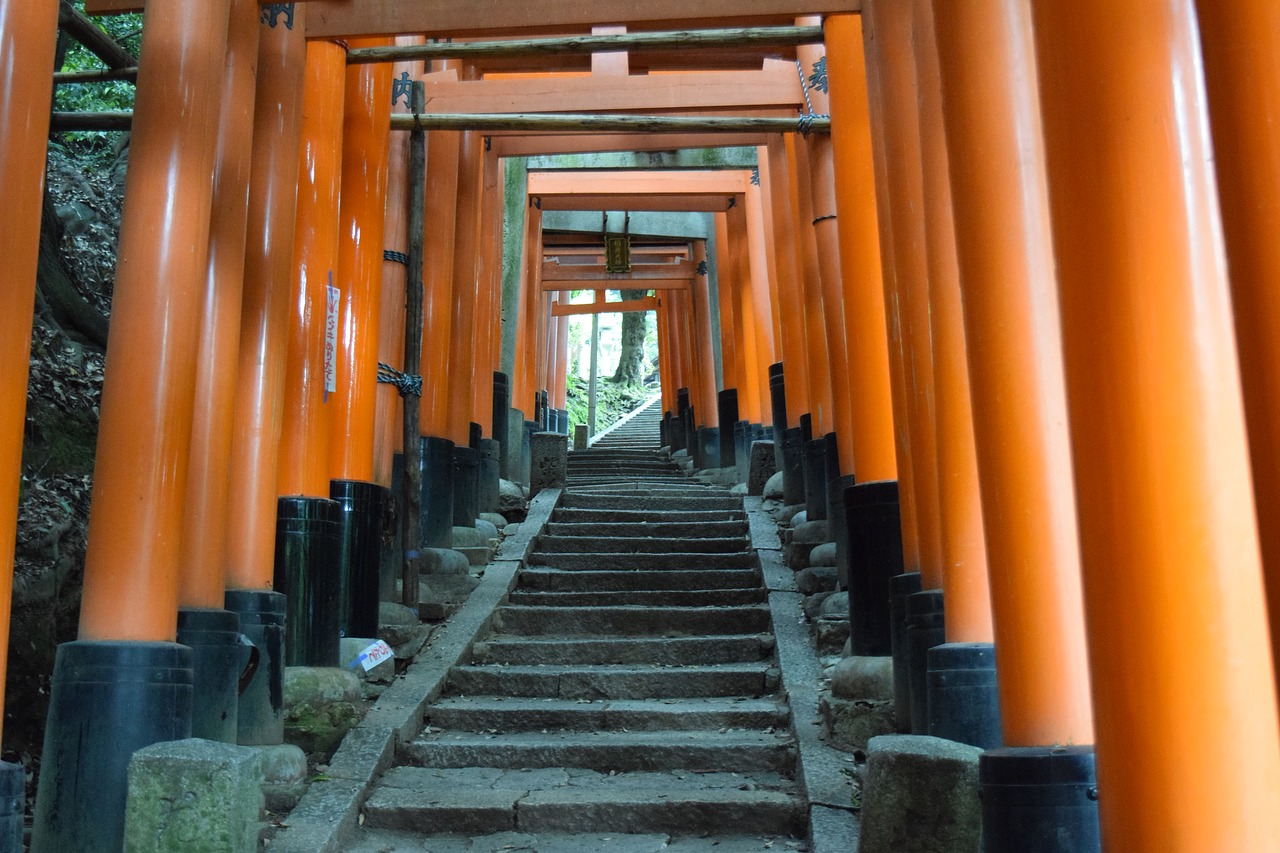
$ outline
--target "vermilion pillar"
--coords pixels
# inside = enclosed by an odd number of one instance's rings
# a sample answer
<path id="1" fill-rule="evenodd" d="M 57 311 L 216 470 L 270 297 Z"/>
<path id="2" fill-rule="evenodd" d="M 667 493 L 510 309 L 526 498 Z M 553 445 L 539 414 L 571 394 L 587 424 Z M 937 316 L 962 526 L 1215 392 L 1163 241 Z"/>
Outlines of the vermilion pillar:
<path id="1" fill-rule="evenodd" d="M 524 273 L 522 277 L 516 351 L 515 372 L 512 378 L 513 406 L 523 411 L 527 419 L 532 419 L 535 407 L 534 395 L 538 389 L 536 378 L 537 335 L 541 325 L 539 307 L 546 303 L 541 290 L 541 233 L 542 215 L 539 209 L 531 205 L 526 211 L 526 228 L 522 252 Z"/>
<path id="2" fill-rule="evenodd" d="M 473 417 L 486 435 L 492 436 L 492 412 L 494 360 L 494 342 L 501 340 L 501 277 L 502 205 L 499 160 L 489 151 L 485 151 L 482 160 L 481 201 L 477 249 L 478 261 L 476 304 L 476 319 L 473 356 L 475 379 L 471 387 L 472 400 L 470 405 Z"/>
<path id="3" fill-rule="evenodd" d="M 567 376 L 570 365 L 569 315 L 556 318 L 557 327 L 555 361 L 555 370 L 551 380 L 553 404 L 557 408 L 563 409 L 567 408 Z"/>
<path id="4" fill-rule="evenodd" d="M 1275 285 L 1280 279 L 1280 242 L 1274 238 L 1280 228 L 1280 131 L 1272 119 L 1280 108 L 1280 67 L 1277 63 L 1280 37 L 1280 7 L 1264 0 L 1240 0 L 1230 3 L 1197 2 L 1212 127 L 1216 169 L 1229 264 L 1261 544 L 1271 622 L 1273 658 L 1280 659 L 1280 294 Z"/>
<path id="5" fill-rule="evenodd" d="M 674 357 L 672 347 L 667 298 L 662 298 L 662 303 L 655 313 L 658 348 L 658 360 L 662 409 L 664 413 L 675 412 L 676 397 L 673 374 Z"/>
<path id="6" fill-rule="evenodd" d="M 765 239 L 763 209 L 759 187 L 749 185 L 742 208 L 734 207 L 728 212 L 731 241 L 740 253 L 741 267 L 748 273 L 741 292 L 741 304 L 750 366 L 755 380 L 753 391 L 749 396 L 749 404 L 754 405 L 752 423 L 772 424 L 772 415 L 769 404 L 768 367 L 775 360 L 777 353 L 768 280 L 769 276 Z M 785 429 L 786 425 L 775 425 L 778 430 Z"/>
<path id="7" fill-rule="evenodd" d="M 225 548 L 227 580 L 230 589 L 271 590 L 273 580 L 277 474 L 291 282 L 291 266 L 296 205 L 305 39 L 299 19 L 305 7 L 297 6 L 292 28 L 279 21 L 260 24 L 257 88 L 254 101 L 253 156 L 250 172 L 247 234 L 231 459 L 229 466 L 231 499 Z"/>
<path id="8" fill-rule="evenodd" d="M 451 340 L 454 246 L 457 229 L 456 209 L 459 175 L 460 131 L 434 131 L 427 134 L 427 165 L 424 216 L 424 283 L 422 353 L 424 392 L 421 411 L 421 431 L 424 436 L 449 438 L 448 405 Z"/>
<path id="9" fill-rule="evenodd" d="M 743 384 L 740 378 L 739 353 L 741 346 L 735 324 L 735 304 L 740 283 L 740 274 L 736 267 L 732 249 L 729 244 L 729 236 L 726 213 L 716 213 L 715 218 L 716 252 L 717 260 L 717 286 L 723 389 L 741 389 Z"/>
<path id="10" fill-rule="evenodd" d="M 1029 5 L 1022 0 L 988 0 L 960 5 L 937 0 L 934 11 L 946 24 L 937 34 L 974 419 L 974 433 L 980 470 L 1005 745 L 1092 744 L 1093 732 L 1080 580 L 1080 570 L 1054 261 L 1050 231 Z"/>
<path id="11" fill-rule="evenodd" d="M 692 315 L 699 372 L 699 398 L 697 402 L 699 425 L 710 427 L 719 427 L 711 315 L 709 274 L 704 272 L 695 276 L 691 301 Z M 699 269 L 704 269 L 707 262 L 707 246 L 705 240 L 694 241 L 692 259 Z"/>
<path id="12" fill-rule="evenodd" d="M 831 378 L 833 359 L 843 359 L 833 353 L 844 348 L 838 337 L 833 344 L 828 341 L 820 260 L 814 225 L 813 201 L 809 184 L 810 164 L 807 150 L 802 142 L 797 142 L 795 135 L 788 135 L 785 140 L 790 174 L 789 191 L 796 243 L 796 262 L 805 308 L 804 334 L 808 377 L 808 393 L 814 436 L 818 437 L 834 431 L 835 423 Z"/>
<path id="13" fill-rule="evenodd" d="M 335 275 L 338 259 L 338 226 L 345 68 L 345 47 L 333 41 L 312 41 L 307 43 L 296 227 L 294 243 L 294 271 L 278 482 L 278 494 L 328 498 L 329 490 L 330 395 L 336 391 L 336 344 L 339 329 L 327 327 L 340 321 L 342 283 Z"/>
<path id="14" fill-rule="evenodd" d="M 201 302 L 194 418 L 191 437 L 191 459 L 182 542 L 179 600 L 183 608 L 222 609 L 224 602 L 226 574 L 225 552 L 228 529 L 231 443 L 237 378 L 252 145 L 260 8 L 254 0 L 232 0 L 220 111 L 217 128 L 217 154 L 207 270 Z"/>
<path id="15" fill-rule="evenodd" d="M 924 589 L 941 588 L 942 545 L 939 514 L 932 341 L 929 318 L 919 118 L 915 63 L 912 54 L 912 9 L 910 3 L 866 0 L 862 17 L 872 133 L 884 143 L 872 148 L 876 159 L 877 194 L 885 199 L 879 218 L 882 228 L 882 244 L 892 248 L 883 258 L 886 318 L 889 333 L 891 361 L 901 360 L 894 400 L 896 428 L 908 430 L 898 443 L 900 484 L 910 472 L 910 485 L 902 490 L 903 502 L 904 553 L 907 571 L 920 570 Z M 910 550 L 911 513 L 914 518 L 916 554 Z"/>
<path id="16" fill-rule="evenodd" d="M 80 625 L 81 640 L 171 641 L 175 638 L 180 547 L 194 402 L 200 297 L 206 274 L 219 96 L 225 54 L 229 4 L 226 0 L 196 5 L 159 1 L 146 9 L 143 49 L 150 53 L 140 69 L 112 313 L 112 325 L 102 403 Z M 171 120 L 177 110 L 185 121 Z"/>
<path id="17" fill-rule="evenodd" d="M 390 128 L 391 65 L 384 63 L 349 66 L 345 72 L 338 256 L 335 279 L 341 290 L 335 384 L 331 410 L 330 478 L 373 481 L 375 405 L 377 393 L 377 366 Z M 390 42 L 382 38 L 351 41 L 351 47 L 385 46 Z"/>
<path id="18" fill-rule="evenodd" d="M 993 639 L 985 542 L 974 439 L 963 316 L 961 307 L 950 181 L 940 95 L 939 71 L 931 0 L 913 0 L 915 52 L 918 82 L 927 261 L 929 319 L 933 344 L 938 477 L 947 642 L 989 642 Z"/>
<path id="19" fill-rule="evenodd" d="M 1053 237 L 1057 264 L 1097 742 L 1099 800 L 1104 846 L 1113 850 L 1280 850 L 1280 740 L 1243 411 L 1204 93 L 1200 80 L 1196 21 L 1191 0 L 1137 0 L 1122 7 L 1096 0 L 1072 4 L 1032 0 Z"/>
<path id="20" fill-rule="evenodd" d="M 906 423 L 897 431 L 903 440 L 901 454 L 894 449 L 895 425 L 890 380 L 890 350 L 884 320 L 884 293 L 879 236 L 887 231 L 878 221 L 867 84 L 867 67 L 863 58 L 863 25 L 860 15 L 832 15 L 826 19 L 828 107 L 832 114 L 831 143 L 835 172 L 833 183 L 824 179 L 824 159 L 815 159 L 814 180 L 815 215 L 824 215 L 824 187 L 835 191 L 837 218 L 817 224 L 819 242 L 834 224 L 840 245 L 841 290 L 846 344 L 849 349 L 850 436 L 853 450 L 846 461 L 845 446 L 841 443 L 841 463 L 862 482 L 897 479 L 900 461 L 910 454 L 906 442 Z M 916 553 L 914 512 L 911 508 L 910 471 L 899 482 L 905 552 Z M 822 137 L 809 137 L 816 157 L 825 155 Z M 896 361 L 901 371 L 901 341 L 895 341 Z M 810 91 L 816 110 L 820 93 Z M 907 563 L 916 566 L 918 558 Z"/>
<path id="21" fill-rule="evenodd" d="M 0 56 L 6 57 L 5 83 L 0 92 L 0 184 L 6 203 L 0 210 L 0 256 L 5 258 L 10 280 L 0 290 L 0 423 L 0 660 L 7 660 L 16 523 L 27 390 L 29 352 L 35 290 L 50 99 L 58 4 L 49 0 L 5 0 L 0 3 Z M 0 697 L 4 689 L 5 669 L 0 666 Z"/>
<path id="22" fill-rule="evenodd" d="M 453 292 L 449 346 L 449 387 L 447 419 L 448 427 L 447 437 L 460 447 L 469 446 L 473 404 L 472 384 L 476 379 L 474 368 L 474 339 L 479 267 L 479 236 L 482 186 L 483 138 L 478 132 L 466 131 L 462 133 L 456 211 L 457 229 L 454 247 Z"/>
<path id="23" fill-rule="evenodd" d="M 767 209 L 766 230 L 771 222 L 772 239 L 765 247 L 773 249 L 770 280 L 775 283 L 773 310 L 778 314 L 780 337 L 778 341 L 785 372 L 786 407 L 789 424 L 776 426 L 783 428 L 798 423 L 799 416 L 811 411 L 807 347 L 805 337 L 805 305 L 802 279 L 798 270 L 799 258 L 795 227 L 796 216 L 790 201 L 791 171 L 789 167 L 785 142 L 781 136 L 771 138 L 766 150 L 767 159 L 760 163 L 761 187 Z M 748 205 L 750 209 L 752 194 L 748 192 Z"/>

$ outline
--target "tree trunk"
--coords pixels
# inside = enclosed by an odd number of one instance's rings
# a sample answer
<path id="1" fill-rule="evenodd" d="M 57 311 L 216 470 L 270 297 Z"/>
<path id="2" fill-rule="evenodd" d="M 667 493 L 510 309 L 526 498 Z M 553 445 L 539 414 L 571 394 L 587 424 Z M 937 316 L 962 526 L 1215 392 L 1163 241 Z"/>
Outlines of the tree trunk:
<path id="1" fill-rule="evenodd" d="M 620 356 L 618 367 L 611 379 L 615 383 L 628 386 L 640 385 L 643 378 L 641 374 L 644 352 L 644 345 L 647 332 L 648 312 L 637 311 L 623 314 L 621 335 Z M 643 298 L 648 294 L 648 290 L 623 290 L 619 292 L 623 302 Z"/>
<path id="2" fill-rule="evenodd" d="M 38 295 L 61 330 L 79 341 L 105 349 L 107 341 L 108 320 L 79 293 L 63 263 L 58 251 L 60 225 L 47 191 L 43 205 L 37 277 Z"/>

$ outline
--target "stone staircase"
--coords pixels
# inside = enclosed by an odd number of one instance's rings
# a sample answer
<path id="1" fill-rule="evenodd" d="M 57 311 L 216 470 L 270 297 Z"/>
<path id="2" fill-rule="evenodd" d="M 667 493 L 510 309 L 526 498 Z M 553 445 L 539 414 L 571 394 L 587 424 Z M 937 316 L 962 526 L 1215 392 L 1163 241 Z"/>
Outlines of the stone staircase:
<path id="1" fill-rule="evenodd" d="M 655 398 L 647 404 L 637 409 L 611 429 L 600 433 L 592 443 L 593 449 L 604 450 L 629 451 L 633 450 L 648 451 L 656 450 L 660 447 L 661 402 L 659 398 Z"/>
<path id="2" fill-rule="evenodd" d="M 766 592 L 749 542 L 741 498 L 693 484 L 651 452 L 622 460 L 601 449 L 598 467 L 580 463 L 507 602 L 494 614 L 492 633 L 474 644 L 470 660 L 451 669 L 446 693 L 428 707 L 423 733 L 405 745 L 364 806 L 364 833 L 396 830 L 430 850 L 519 849 L 555 853 L 582 850 L 756 850 L 803 847 L 808 807 L 795 780 L 796 750 L 786 697 L 780 690 Z M 367 849 L 401 850 L 389 843 Z"/>

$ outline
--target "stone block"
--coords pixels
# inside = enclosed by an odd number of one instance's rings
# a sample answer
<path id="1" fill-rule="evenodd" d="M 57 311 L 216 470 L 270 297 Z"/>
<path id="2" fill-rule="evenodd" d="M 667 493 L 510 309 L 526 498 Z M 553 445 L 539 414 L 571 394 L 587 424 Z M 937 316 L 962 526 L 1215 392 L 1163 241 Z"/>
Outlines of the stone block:
<path id="1" fill-rule="evenodd" d="M 588 449 L 589 441 L 589 429 L 587 424 L 574 424 L 573 447 L 574 451 L 584 451 Z"/>
<path id="2" fill-rule="evenodd" d="M 835 590 L 837 582 L 836 568 L 824 566 L 806 568 L 796 573 L 795 579 L 798 591 L 805 595 L 811 595 L 821 592 L 830 592 Z"/>
<path id="3" fill-rule="evenodd" d="M 257 749 L 198 739 L 157 743 L 136 752 L 129 763 L 124 848 L 127 853 L 169 853 L 179 850 L 189 853 L 255 853 L 258 849 L 258 821 L 263 802 L 261 786 L 261 760 Z"/>
<path id="4" fill-rule="evenodd" d="M 419 575 L 467 575 L 470 571 L 470 566 L 465 555 L 458 551 L 452 549 L 436 548 L 425 548 L 418 551 L 419 567 Z"/>
<path id="5" fill-rule="evenodd" d="M 777 471 L 774 449 L 774 443 L 770 441 L 755 441 L 751 446 L 747 485 L 749 495 L 763 495 L 765 484 Z"/>
<path id="6" fill-rule="evenodd" d="M 531 452 L 530 497 L 534 496 L 544 488 L 562 488 L 566 485 L 567 473 L 568 447 L 565 436 L 557 433 L 540 432 L 532 436 Z"/>
<path id="7" fill-rule="evenodd" d="M 340 637 L 339 661 L 361 680 L 382 683 L 389 683 L 395 676 L 395 660 L 394 656 L 386 658 L 366 672 L 362 665 L 357 664 L 354 668 L 349 667 L 351 663 L 356 660 L 363 650 L 375 641 L 370 638 Z"/>
<path id="8" fill-rule="evenodd" d="M 804 504 L 793 504 L 791 505 L 785 505 L 778 510 L 776 518 L 779 525 L 783 527 L 789 526 L 793 518 L 799 513 L 804 511 Z"/>
<path id="9" fill-rule="evenodd" d="M 792 541 L 784 546 L 784 563 L 792 572 L 797 572 L 809 566 L 809 556 L 815 546 L 811 544 L 803 544 Z"/>
<path id="10" fill-rule="evenodd" d="M 820 698 L 819 713 L 823 723 L 824 735 L 830 745 L 851 752 L 865 752 L 871 738 L 895 733 L 896 725 L 892 701 L 859 701 L 824 695 Z"/>
<path id="11" fill-rule="evenodd" d="M 826 542 L 817 546 L 810 552 L 809 559 L 809 567 L 835 567 L 837 564 L 836 560 L 837 548 L 836 543 L 832 542 Z"/>
<path id="12" fill-rule="evenodd" d="M 831 541 L 827 521 L 823 520 L 797 522 L 794 516 L 792 522 L 792 543 L 811 546 L 811 548 Z"/>
<path id="13" fill-rule="evenodd" d="M 982 749 L 943 739 L 909 735 L 888 735 L 871 738 L 868 749 L 868 759 L 864 776 L 859 853 L 977 853 L 981 848 L 981 814 L 978 790 L 978 762 Z"/>
<path id="14" fill-rule="evenodd" d="M 820 618 L 848 620 L 850 611 L 849 592 L 835 592 L 823 602 L 820 611 Z"/>
<path id="15" fill-rule="evenodd" d="M 482 512 L 479 519 L 493 525 L 497 531 L 503 531 L 509 523 L 505 517 L 499 513 Z"/>
<path id="16" fill-rule="evenodd" d="M 358 677 L 351 670 L 335 668 L 290 667 L 285 669 L 284 692 L 286 739 L 309 753 L 329 754 L 337 747 L 345 733 L 362 719 L 365 710 L 362 702 L 363 694 Z"/>
<path id="17" fill-rule="evenodd" d="M 854 656 L 842 658 L 830 671 L 832 694 L 837 697 L 851 700 L 890 701 L 894 698 L 893 661 L 890 656 Z"/>
<path id="18" fill-rule="evenodd" d="M 850 624 L 847 618 L 843 619 L 832 619 L 819 617 L 814 623 L 815 644 L 819 655 L 839 655 L 844 644 L 850 635 Z"/>
<path id="19" fill-rule="evenodd" d="M 761 495 L 767 500 L 774 500 L 781 501 L 783 496 L 783 477 L 781 472 L 774 472 L 766 482 Z"/>

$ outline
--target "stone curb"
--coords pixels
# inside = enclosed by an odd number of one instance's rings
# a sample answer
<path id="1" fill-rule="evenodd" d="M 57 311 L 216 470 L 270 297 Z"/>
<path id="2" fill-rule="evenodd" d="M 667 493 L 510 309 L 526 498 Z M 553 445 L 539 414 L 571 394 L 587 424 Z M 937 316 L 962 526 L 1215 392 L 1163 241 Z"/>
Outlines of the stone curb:
<path id="1" fill-rule="evenodd" d="M 373 783 L 393 764 L 397 747 L 417 736 L 423 726 L 425 708 L 443 693 L 449 670 L 463 660 L 478 637 L 488 628 L 496 607 L 505 602 L 515 583 L 519 571 L 560 498 L 561 489 L 544 489 L 530 501 L 529 512 L 518 533 L 506 540 L 462 608 L 454 614 L 398 680 L 382 694 L 365 718 L 347 734 L 330 762 L 326 778 L 312 783 L 269 846 L 272 853 L 341 853 L 359 826 L 359 813 Z"/>
<path id="2" fill-rule="evenodd" d="M 858 816 L 853 808 L 852 757 L 829 746 L 819 738 L 822 730 L 818 707 L 821 666 L 815 650 L 811 645 L 801 606 L 803 597 L 796 589 L 793 573 L 783 565 L 775 524 L 762 508 L 762 498 L 746 496 L 744 503 L 749 519 L 753 547 L 756 551 L 767 588 L 783 688 L 787 692 L 798 749 L 798 780 L 802 786 L 808 803 L 811 853 L 857 853 L 859 830 Z"/>

